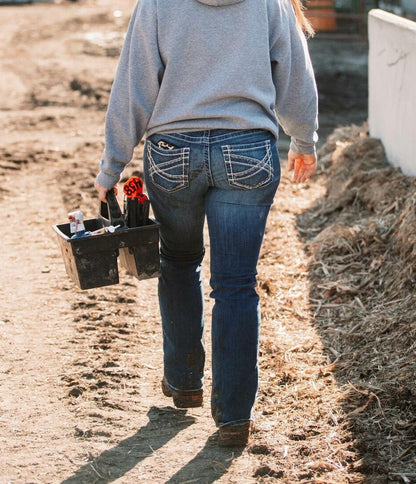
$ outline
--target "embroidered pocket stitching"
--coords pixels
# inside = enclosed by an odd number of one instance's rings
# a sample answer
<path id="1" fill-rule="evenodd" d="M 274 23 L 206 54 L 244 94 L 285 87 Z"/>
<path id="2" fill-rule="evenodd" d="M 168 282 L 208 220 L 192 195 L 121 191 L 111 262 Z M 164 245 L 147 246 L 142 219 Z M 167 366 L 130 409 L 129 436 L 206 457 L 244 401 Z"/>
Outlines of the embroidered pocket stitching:
<path id="1" fill-rule="evenodd" d="M 227 168 L 227 173 L 230 183 L 242 188 L 249 189 L 257 188 L 266 184 L 272 179 L 273 173 L 273 168 L 270 162 L 272 157 L 270 140 L 266 140 L 265 142 L 255 144 L 254 146 L 238 147 L 233 147 L 229 145 L 222 146 L 222 150 Z M 243 181 L 248 179 L 263 170 L 266 174 L 266 178 L 255 185 L 249 185 L 241 183 Z M 262 148 L 264 148 L 266 152 L 262 160 L 247 156 L 247 152 L 252 151 L 256 151 Z M 246 170 L 235 173 L 233 169 L 237 165 L 248 168 Z M 235 160 L 232 160 L 232 155 L 235 155 L 239 161 Z M 257 161 L 257 164 L 251 165 L 253 160 Z M 243 163 L 244 160 L 250 161 L 250 163 Z M 246 153 L 245 154 L 239 154 L 239 152 Z"/>
<path id="2" fill-rule="evenodd" d="M 151 176 L 153 183 L 161 189 L 168 192 L 173 192 L 178 190 L 187 186 L 189 178 L 188 173 L 190 148 L 186 147 L 173 150 L 168 150 L 168 152 L 164 152 L 160 149 L 157 149 L 150 141 L 147 147 L 147 156 L 149 163 L 149 175 Z M 176 184 L 175 188 L 167 188 L 161 185 L 157 181 L 155 175 L 157 175 L 167 182 Z M 171 168 L 178 168 L 178 163 L 181 163 L 182 170 L 182 174 L 172 174 L 167 171 Z M 167 160 L 160 163 L 155 163 L 152 154 L 154 152 L 159 156 L 165 157 Z"/>

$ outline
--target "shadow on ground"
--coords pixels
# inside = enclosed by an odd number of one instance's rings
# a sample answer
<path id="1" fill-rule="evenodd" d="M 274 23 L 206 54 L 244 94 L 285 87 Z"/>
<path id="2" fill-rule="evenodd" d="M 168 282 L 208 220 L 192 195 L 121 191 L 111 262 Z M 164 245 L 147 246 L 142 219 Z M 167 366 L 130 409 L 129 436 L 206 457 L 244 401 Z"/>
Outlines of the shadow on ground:
<path id="1" fill-rule="evenodd" d="M 61 484 L 73 484 L 86 483 L 90 484 L 109 483 L 121 478 L 152 454 L 166 444 L 180 432 L 195 422 L 195 418 L 186 414 L 186 410 L 181 410 L 170 407 L 153 407 L 148 411 L 149 422 L 133 435 L 120 442 L 117 446 L 107 450 L 74 472 L 73 475 L 64 480 Z M 216 481 L 221 475 L 225 474 L 232 463 L 233 459 L 240 455 L 241 451 L 223 449 L 216 446 L 216 433 L 207 440 L 203 449 L 187 464 L 178 471 L 166 482 L 172 484 L 176 483 L 191 482 L 197 477 L 198 482 L 208 484 Z M 136 479 L 140 480 L 139 474 Z"/>

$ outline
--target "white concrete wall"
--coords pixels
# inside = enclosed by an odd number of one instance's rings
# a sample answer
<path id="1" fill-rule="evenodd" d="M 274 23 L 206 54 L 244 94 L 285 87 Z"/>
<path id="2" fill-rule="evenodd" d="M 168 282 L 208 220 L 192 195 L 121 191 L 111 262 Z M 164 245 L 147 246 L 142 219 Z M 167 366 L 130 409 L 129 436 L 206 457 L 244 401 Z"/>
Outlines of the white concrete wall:
<path id="1" fill-rule="evenodd" d="M 369 12 L 369 121 L 370 135 L 381 139 L 384 145 L 389 162 L 400 167 L 405 174 L 416 176 L 416 22 L 395 15 L 378 9 Z"/>

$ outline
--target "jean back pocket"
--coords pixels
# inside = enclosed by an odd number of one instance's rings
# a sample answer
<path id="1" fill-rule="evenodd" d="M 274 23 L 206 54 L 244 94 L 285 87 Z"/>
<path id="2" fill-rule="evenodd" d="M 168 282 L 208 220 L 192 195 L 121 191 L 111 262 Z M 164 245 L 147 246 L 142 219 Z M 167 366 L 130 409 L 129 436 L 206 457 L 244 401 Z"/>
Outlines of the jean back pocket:
<path id="1" fill-rule="evenodd" d="M 173 192 L 189 186 L 189 165 L 190 147 L 169 149 L 158 146 L 151 141 L 146 140 L 145 154 L 148 164 L 148 172 L 151 179 L 155 186 L 167 192 Z"/>
<path id="2" fill-rule="evenodd" d="M 254 143 L 235 145 L 225 145 L 221 147 L 227 172 L 228 181 L 232 186 L 244 189 L 252 189 L 262 187 L 271 182 L 273 178 L 273 169 L 271 143 L 269 139 L 263 141 Z"/>

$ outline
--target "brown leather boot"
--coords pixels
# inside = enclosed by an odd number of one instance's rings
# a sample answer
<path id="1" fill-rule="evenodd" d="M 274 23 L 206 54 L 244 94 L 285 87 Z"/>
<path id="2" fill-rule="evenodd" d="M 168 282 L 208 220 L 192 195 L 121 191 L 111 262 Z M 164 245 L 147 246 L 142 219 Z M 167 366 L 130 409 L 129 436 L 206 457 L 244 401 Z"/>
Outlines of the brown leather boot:
<path id="1" fill-rule="evenodd" d="M 252 421 L 248 421 L 237 424 L 232 424 L 223 426 L 219 428 L 218 440 L 218 444 L 223 447 L 243 447 L 247 445 L 249 440 L 250 435 L 254 427 Z"/>
<path id="2" fill-rule="evenodd" d="M 191 392 L 187 392 L 173 391 L 167 385 L 164 378 L 162 381 L 162 391 L 165 396 L 173 398 L 174 405 L 178 408 L 188 408 L 203 407 L 203 389 Z"/>

